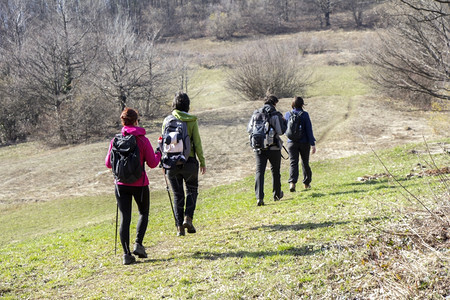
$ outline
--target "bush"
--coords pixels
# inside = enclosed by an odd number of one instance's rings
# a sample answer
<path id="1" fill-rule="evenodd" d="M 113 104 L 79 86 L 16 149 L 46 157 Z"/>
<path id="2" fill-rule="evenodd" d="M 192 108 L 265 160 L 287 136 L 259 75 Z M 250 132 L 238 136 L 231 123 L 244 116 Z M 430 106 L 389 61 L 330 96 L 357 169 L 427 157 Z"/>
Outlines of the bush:
<path id="1" fill-rule="evenodd" d="M 238 53 L 234 66 L 229 73 L 227 81 L 228 88 L 248 100 L 256 100 L 264 97 L 269 89 L 273 94 L 280 98 L 291 97 L 299 94 L 303 94 L 305 89 L 310 83 L 311 72 L 306 71 L 300 64 L 300 55 L 297 46 L 292 46 L 287 43 L 271 44 L 264 42 L 256 42 Z"/>
<path id="2" fill-rule="evenodd" d="M 223 12 L 218 12 L 211 14 L 208 25 L 209 33 L 217 39 L 222 40 L 229 40 L 238 28 L 237 24 L 238 24 L 239 17 L 236 12 L 231 15 L 227 13 Z"/>

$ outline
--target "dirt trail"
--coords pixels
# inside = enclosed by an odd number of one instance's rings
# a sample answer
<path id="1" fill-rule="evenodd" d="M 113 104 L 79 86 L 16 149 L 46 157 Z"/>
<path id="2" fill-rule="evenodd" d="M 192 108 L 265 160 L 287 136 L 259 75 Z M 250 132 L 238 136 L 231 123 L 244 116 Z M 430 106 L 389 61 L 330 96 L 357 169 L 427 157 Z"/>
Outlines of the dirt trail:
<path id="1" fill-rule="evenodd" d="M 316 142 L 319 144 L 327 140 L 329 136 L 333 129 L 338 128 L 340 124 L 341 124 L 351 117 L 353 114 L 353 103 L 352 101 L 348 99 L 343 99 L 345 100 L 343 101 L 348 103 L 346 105 L 347 109 L 334 116 L 334 118 L 330 119 L 330 123 L 327 125 L 325 127 L 321 132 L 321 133 L 318 137 L 316 134 Z"/>

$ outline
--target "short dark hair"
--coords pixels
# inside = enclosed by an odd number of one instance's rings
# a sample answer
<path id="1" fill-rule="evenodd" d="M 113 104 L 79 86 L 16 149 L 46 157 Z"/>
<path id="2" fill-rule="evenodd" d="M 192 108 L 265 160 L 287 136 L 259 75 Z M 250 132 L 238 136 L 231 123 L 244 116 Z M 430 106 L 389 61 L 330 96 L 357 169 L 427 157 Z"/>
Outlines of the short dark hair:
<path id="1" fill-rule="evenodd" d="M 270 95 L 265 98 L 265 102 L 263 103 L 268 104 L 270 104 L 275 106 L 279 101 L 277 97 L 273 95 Z"/>
<path id="2" fill-rule="evenodd" d="M 123 127 L 124 126 L 127 126 L 134 125 L 136 121 L 139 117 L 138 111 L 134 109 L 127 107 L 122 111 L 122 112 L 120 117 L 122 122 Z"/>
<path id="3" fill-rule="evenodd" d="M 304 103 L 304 101 L 302 97 L 297 96 L 296 98 L 295 96 L 292 102 L 291 106 L 294 110 L 296 108 L 299 109 L 303 109 Z"/>
<path id="4" fill-rule="evenodd" d="M 187 94 L 182 92 L 178 92 L 175 96 L 172 104 L 172 108 L 182 111 L 187 112 L 189 111 L 190 104 L 190 100 Z"/>

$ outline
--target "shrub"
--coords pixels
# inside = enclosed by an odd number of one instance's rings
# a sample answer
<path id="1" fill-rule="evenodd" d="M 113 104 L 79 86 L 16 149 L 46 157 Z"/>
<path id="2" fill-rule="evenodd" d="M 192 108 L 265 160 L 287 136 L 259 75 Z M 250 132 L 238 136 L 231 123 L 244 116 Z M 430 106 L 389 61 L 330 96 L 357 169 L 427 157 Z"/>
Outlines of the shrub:
<path id="1" fill-rule="evenodd" d="M 303 93 L 305 89 L 310 83 L 311 72 L 305 71 L 301 64 L 298 48 L 287 43 L 270 44 L 266 42 L 255 42 L 241 51 L 237 56 L 233 67 L 230 71 L 227 81 L 228 88 L 248 100 L 256 100 L 264 97 L 269 89 L 273 95 L 274 94 L 281 98 L 294 96 Z"/>

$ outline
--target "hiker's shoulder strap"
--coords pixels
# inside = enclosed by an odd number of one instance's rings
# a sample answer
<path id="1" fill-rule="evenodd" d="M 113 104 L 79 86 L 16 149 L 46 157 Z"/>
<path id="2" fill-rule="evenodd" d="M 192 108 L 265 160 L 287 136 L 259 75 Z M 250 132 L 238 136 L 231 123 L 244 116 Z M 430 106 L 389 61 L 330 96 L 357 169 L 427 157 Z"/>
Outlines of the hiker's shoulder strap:
<path id="1" fill-rule="evenodd" d="M 177 118 L 171 114 L 170 114 L 165 117 L 167 118 L 165 118 L 163 123 L 167 125 L 167 123 L 168 123 L 173 120 L 177 120 Z"/>

